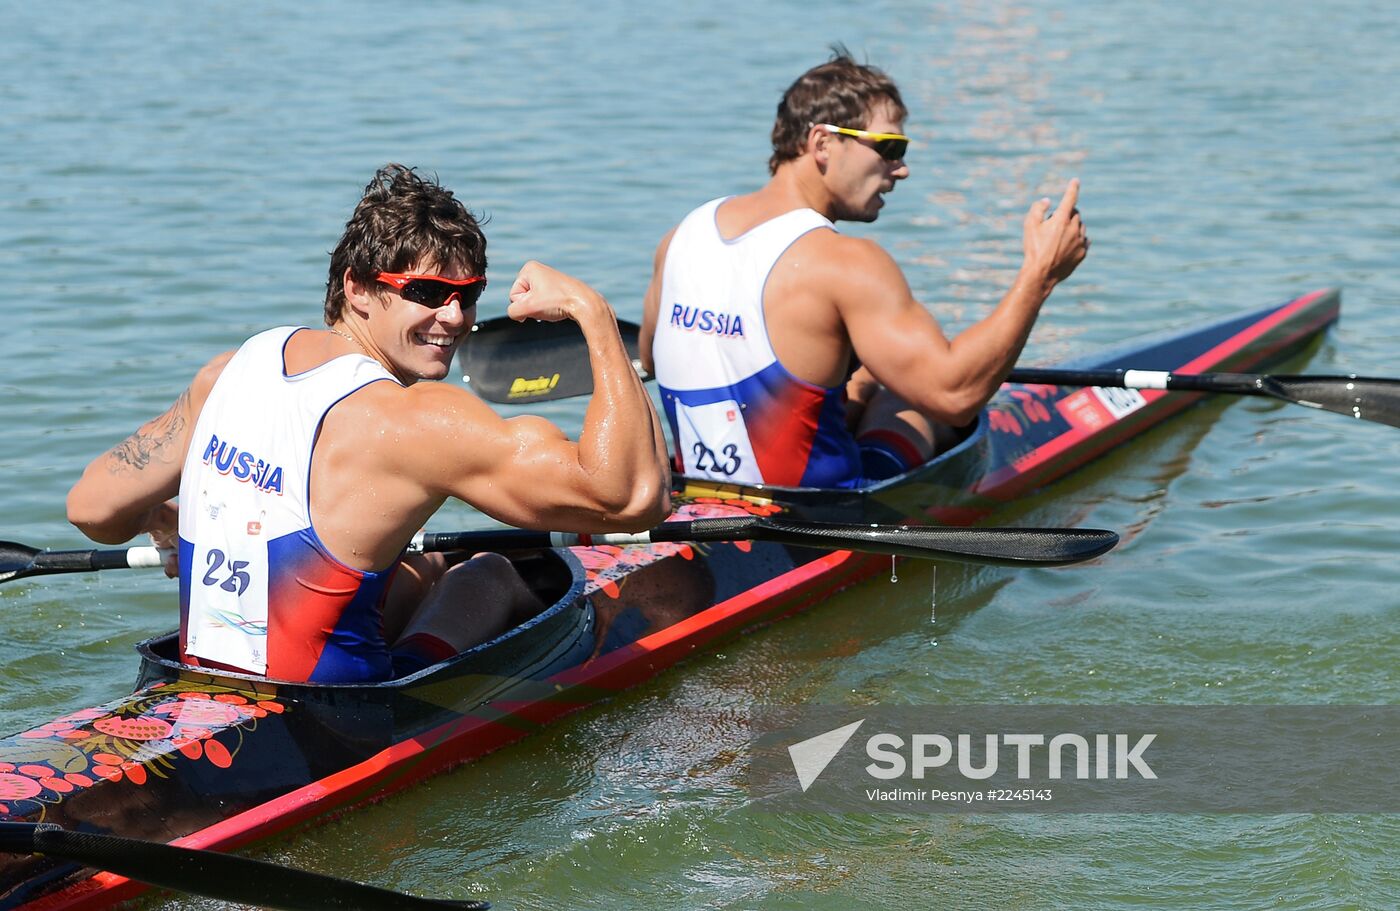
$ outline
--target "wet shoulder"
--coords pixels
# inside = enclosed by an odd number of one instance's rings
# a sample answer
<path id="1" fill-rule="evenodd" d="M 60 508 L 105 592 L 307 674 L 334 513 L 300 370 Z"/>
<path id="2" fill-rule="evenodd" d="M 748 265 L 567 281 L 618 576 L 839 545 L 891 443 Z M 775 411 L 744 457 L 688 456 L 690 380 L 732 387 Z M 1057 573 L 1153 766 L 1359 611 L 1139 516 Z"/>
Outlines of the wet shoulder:
<path id="1" fill-rule="evenodd" d="M 780 259 L 780 265 L 788 269 L 796 270 L 813 277 L 832 277 L 843 279 L 875 273 L 899 272 L 898 267 L 891 256 L 875 241 L 849 236 L 828 228 L 816 228 L 797 238 Z"/>
<path id="2" fill-rule="evenodd" d="M 410 386 L 402 386 L 395 382 L 385 380 L 370 383 L 348 396 L 336 405 L 332 412 L 338 412 L 340 419 L 364 428 L 375 427 L 396 427 L 417 431 L 430 431 L 434 426 L 479 420 L 494 413 L 478 396 L 450 381 L 421 381 Z"/>

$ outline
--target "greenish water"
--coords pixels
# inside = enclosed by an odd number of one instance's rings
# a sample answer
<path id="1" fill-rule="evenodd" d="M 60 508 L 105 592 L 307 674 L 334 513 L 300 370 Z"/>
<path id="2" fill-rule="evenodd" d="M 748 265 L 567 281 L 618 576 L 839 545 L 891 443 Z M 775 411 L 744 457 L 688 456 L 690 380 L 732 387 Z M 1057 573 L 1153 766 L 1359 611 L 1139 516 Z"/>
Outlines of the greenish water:
<path id="1" fill-rule="evenodd" d="M 4 538 L 50 547 L 81 546 L 63 517 L 63 495 L 86 461 L 172 401 L 199 364 L 265 325 L 317 321 L 327 253 L 372 169 L 390 159 L 432 170 L 490 218 L 492 275 L 501 280 L 535 257 L 591 280 L 635 320 L 656 240 L 696 203 L 761 182 L 772 110 L 783 87 L 839 39 L 898 78 L 911 109 L 911 171 L 874 227 L 853 228 L 890 248 L 920 296 L 952 331 L 985 314 L 1016 269 L 1023 209 L 1079 175 L 1094 251 L 1047 307 L 1025 358 L 1031 363 L 1327 285 L 1344 285 L 1344 320 L 1306 364 L 1308 371 L 1395 375 L 1400 322 L 1399 15 L 1386 3 L 971 3 L 565 4 L 176 4 L 160 0 L 138 6 L 59 3 L 10 9 L 0 55 L 0 265 L 7 277 L 6 330 L 0 337 L 0 487 Z M 902 566 L 897 585 L 878 578 L 486 759 L 342 821 L 267 846 L 264 857 L 428 894 L 491 897 L 500 908 L 890 908 L 915 903 L 961 908 L 1382 908 L 1400 905 L 1400 823 L 1390 816 L 847 817 L 762 815 L 747 807 L 742 782 L 751 703 L 1392 703 L 1400 701 L 1396 430 L 1252 400 L 1200 408 L 999 517 L 1004 521 L 1120 528 L 1125 544 L 1092 567 L 1016 573 Z M 0 726 L 13 731 L 113 696 L 134 679 L 133 642 L 174 625 L 174 589 L 159 576 L 111 573 L 4 585 Z M 548 414 L 572 428 L 583 406 L 564 402 Z M 454 507 L 434 527 L 467 527 L 476 520 Z M 482 315 L 503 310 L 499 279 Z M 156 908 L 224 906 L 168 898 Z"/>

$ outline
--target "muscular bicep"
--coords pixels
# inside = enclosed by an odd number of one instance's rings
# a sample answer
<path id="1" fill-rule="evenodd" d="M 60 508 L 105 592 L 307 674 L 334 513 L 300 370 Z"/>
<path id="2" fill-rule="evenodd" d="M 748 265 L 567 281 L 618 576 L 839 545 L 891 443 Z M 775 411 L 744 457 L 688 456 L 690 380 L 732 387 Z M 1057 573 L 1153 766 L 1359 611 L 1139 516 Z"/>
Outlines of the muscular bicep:
<path id="1" fill-rule="evenodd" d="M 935 365 L 948 354 L 949 343 L 940 326 L 928 310 L 915 299 L 900 269 L 886 253 L 874 245 L 863 243 L 853 267 L 844 270 L 840 280 L 837 306 L 856 357 L 882 384 L 898 392 L 927 381 L 927 375 L 939 373 Z"/>
<path id="2" fill-rule="evenodd" d="M 522 527 L 579 531 L 604 531 L 617 527 L 616 515 L 627 507 L 632 495 L 631 488 L 616 483 L 615 472 L 591 469 L 576 443 L 548 420 L 530 415 L 505 419 L 464 390 L 424 389 L 434 401 L 429 405 L 412 409 L 416 430 L 403 436 L 420 441 L 418 445 L 394 447 L 389 451 L 397 469 L 418 478 L 429 498 L 456 498 L 501 522 Z"/>
<path id="3" fill-rule="evenodd" d="M 1000 362 L 981 350 L 949 340 L 932 314 L 915 299 L 900 270 L 888 254 L 873 244 L 864 241 L 856 257 L 860 267 L 848 269 L 834 282 L 841 296 L 838 305 L 851 345 L 860 361 L 880 383 L 933 420 L 958 426 L 970 419 L 995 387 L 995 376 Z"/>
<path id="4" fill-rule="evenodd" d="M 580 464 L 577 445 L 558 428 L 542 418 L 524 416 L 500 421 L 500 431 L 480 454 L 485 457 L 454 481 L 452 494 L 505 524 L 531 528 L 581 530 L 583 525 L 593 525 L 607 508 L 596 496 L 589 477 Z"/>

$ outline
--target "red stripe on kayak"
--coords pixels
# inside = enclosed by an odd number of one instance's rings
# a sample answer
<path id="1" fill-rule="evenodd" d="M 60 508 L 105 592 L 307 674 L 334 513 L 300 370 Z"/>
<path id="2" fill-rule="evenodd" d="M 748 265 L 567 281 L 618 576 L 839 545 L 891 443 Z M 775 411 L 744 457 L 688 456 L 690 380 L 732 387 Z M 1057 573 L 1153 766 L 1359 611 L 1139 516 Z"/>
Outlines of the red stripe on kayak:
<path id="1" fill-rule="evenodd" d="M 748 620 L 749 613 L 766 602 L 801 590 L 815 580 L 828 581 L 830 573 L 855 556 L 851 551 L 834 551 L 786 572 L 679 622 L 640 639 L 584 665 L 564 671 L 553 679 L 567 685 L 595 684 L 614 675 L 639 659 L 671 647 L 680 642 L 707 641 Z"/>
<path id="2" fill-rule="evenodd" d="M 1287 320 L 1328 292 L 1325 288 L 1305 295 L 1282 307 L 1278 311 L 1178 368 L 1174 372 L 1184 373 L 1205 372 Z M 1325 318 L 1315 323 L 1300 327 L 1279 346 L 1315 331 L 1318 325 L 1328 322 Z"/>
<path id="3" fill-rule="evenodd" d="M 23 905 L 24 911 L 95 911 L 108 908 L 115 903 L 131 900 L 152 888 L 141 883 L 103 871 L 98 873 L 59 892 L 41 897 Z"/>
<path id="4" fill-rule="evenodd" d="M 975 493 L 1002 499 L 1018 494 L 1034 483 L 1031 476 L 1038 469 L 1095 434 L 1092 430 L 1073 428 L 1016 460 L 1010 465 L 983 478 L 975 489 Z M 1302 296 L 1173 371 L 1187 373 L 1209 369 L 1242 350 L 1322 297 L 1330 293 L 1332 289 L 1321 289 Z M 1157 423 L 1202 397 L 1205 393 L 1172 392 L 1172 407 L 1163 410 L 1155 405 L 1169 393 L 1164 390 L 1139 390 L 1148 404 L 1114 424 L 1121 425 L 1142 414 L 1153 414 L 1152 423 Z M 1260 359 L 1270 353 L 1311 334 L 1335 318 L 1335 308 L 1323 312 L 1317 319 L 1299 327 L 1287 337 L 1260 355 Z M 1121 435 L 1103 430 L 1104 445 L 1087 448 L 1071 468 L 1095 458 L 1107 447 L 1115 444 Z"/>

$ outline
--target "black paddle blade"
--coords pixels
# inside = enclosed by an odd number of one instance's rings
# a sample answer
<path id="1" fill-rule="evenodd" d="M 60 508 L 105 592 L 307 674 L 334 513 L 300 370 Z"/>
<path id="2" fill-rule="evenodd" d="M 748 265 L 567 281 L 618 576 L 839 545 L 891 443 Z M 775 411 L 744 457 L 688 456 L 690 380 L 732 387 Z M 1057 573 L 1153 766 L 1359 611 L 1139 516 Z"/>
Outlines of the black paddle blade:
<path id="1" fill-rule="evenodd" d="M 0 541 L 0 583 L 30 575 L 32 571 L 34 559 L 42 551 L 16 542 Z"/>
<path id="2" fill-rule="evenodd" d="M 76 862 L 156 886 L 221 900 L 289 911 L 320 911 L 324 909 L 356 909 L 362 911 L 425 911 L 429 909 L 489 909 L 488 902 L 427 899 L 247 858 L 104 834 L 71 832 L 52 824 L 0 822 L 0 851 L 15 853 L 39 853 Z"/>
<path id="3" fill-rule="evenodd" d="M 1276 397 L 1292 402 L 1394 427 L 1400 427 L 1400 380 L 1389 378 L 1372 378 L 1349 376 L 1274 375 L 1264 378 L 1262 386 Z"/>
<path id="4" fill-rule="evenodd" d="M 1108 552 L 1118 543 L 1119 536 L 1111 530 L 1067 528 L 976 528 L 913 526 L 869 526 L 857 524 L 789 523 L 770 517 L 756 526 L 754 538 L 796 544 L 899 555 L 908 557 L 987 565 L 1022 567 L 1067 565 L 1087 561 Z"/>
<path id="5" fill-rule="evenodd" d="M 1115 532 L 1101 529 L 1056 528 L 979 528 L 841 523 L 786 520 L 779 517 L 720 517 L 668 522 L 646 533 L 651 541 L 716 541 L 759 540 L 818 549 L 859 551 L 934 560 L 1015 567 L 1068 565 L 1089 560 L 1110 551 L 1120 539 Z"/>
<path id="6" fill-rule="evenodd" d="M 549 401 L 587 395 L 592 393 L 592 375 L 586 342 L 578 325 L 569 319 L 556 322 L 527 321 L 520 324 L 505 316 L 477 323 L 457 355 L 464 379 L 478 395 L 490 402 L 514 404 Z M 621 323 L 620 329 L 625 347 L 634 364 L 638 363 L 638 338 L 635 324 Z"/>

